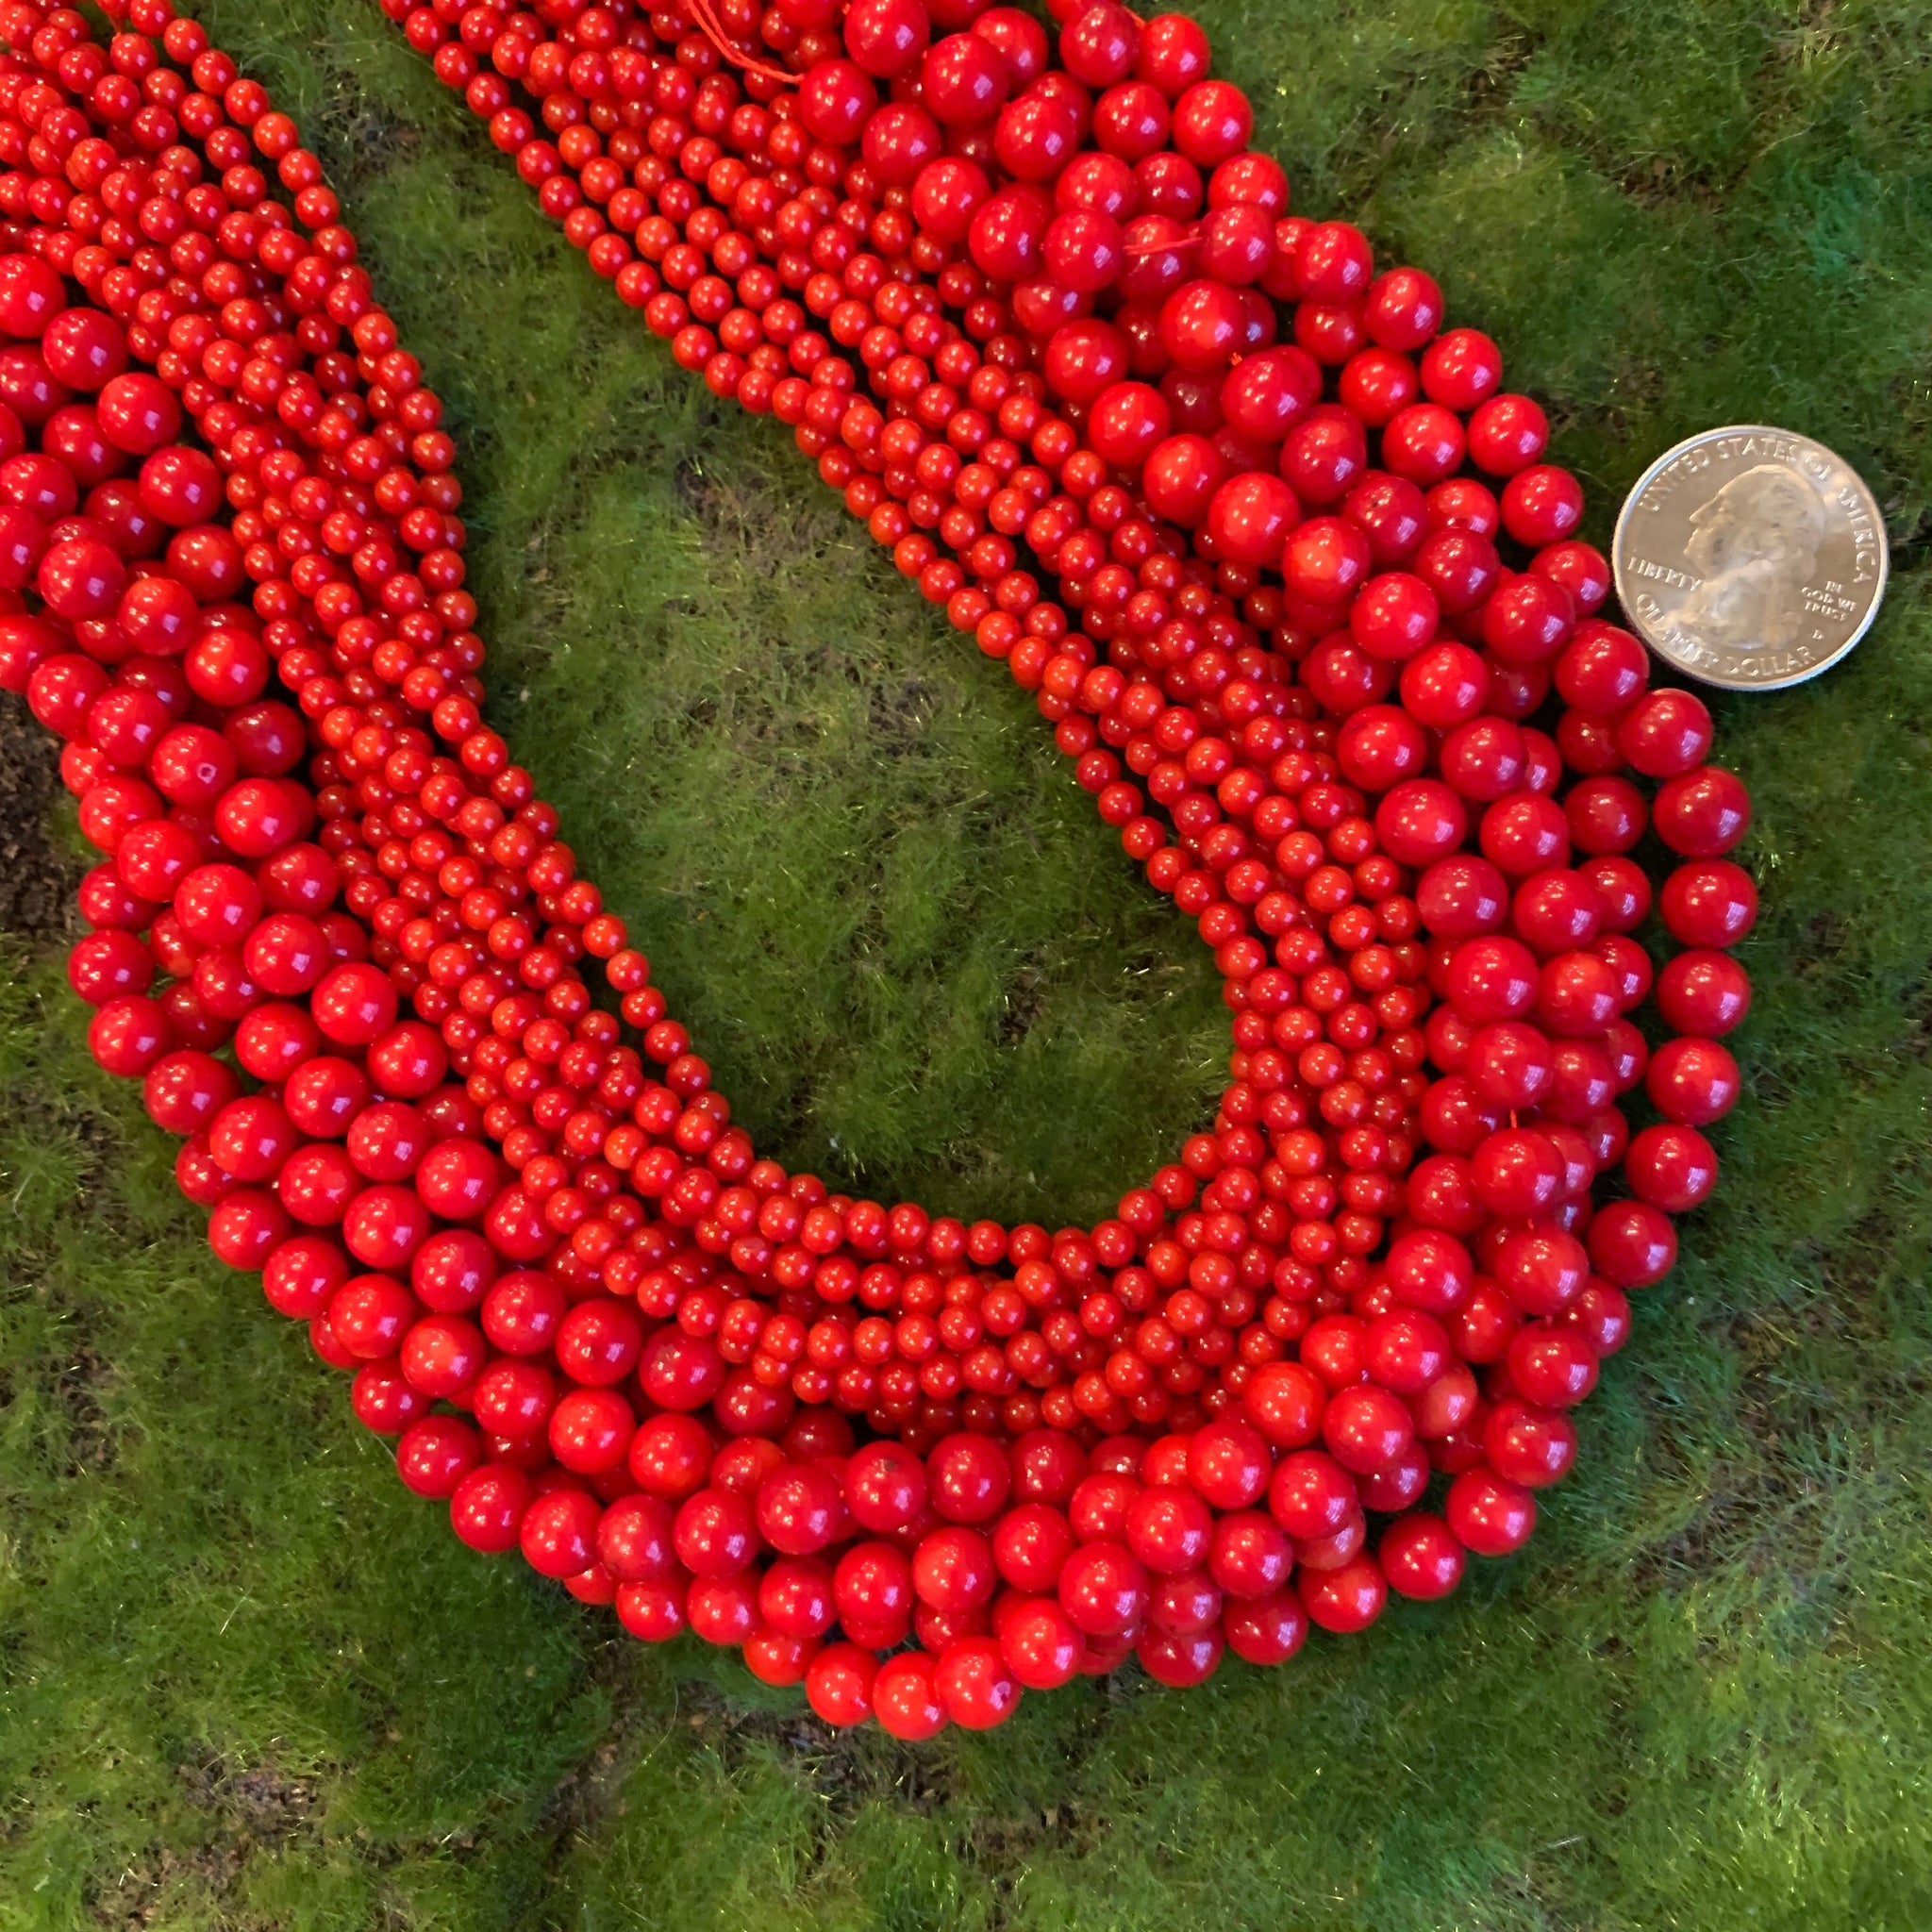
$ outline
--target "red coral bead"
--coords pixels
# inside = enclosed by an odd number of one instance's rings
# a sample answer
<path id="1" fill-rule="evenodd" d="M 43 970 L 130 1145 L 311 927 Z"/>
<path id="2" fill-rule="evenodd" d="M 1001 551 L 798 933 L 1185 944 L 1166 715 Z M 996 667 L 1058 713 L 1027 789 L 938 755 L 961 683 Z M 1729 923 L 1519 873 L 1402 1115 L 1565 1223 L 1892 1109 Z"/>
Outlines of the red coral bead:
<path id="1" fill-rule="evenodd" d="M 1659 789 L 1653 807 L 1653 823 L 1663 842 L 1681 857 L 1711 859 L 1728 851 L 1741 840 L 1751 822 L 1750 795 L 1736 775 L 1719 767 L 1703 766 L 1669 778 Z"/>
<path id="2" fill-rule="evenodd" d="M 908 1742 L 923 1742 L 938 1735 L 948 1724 L 948 1708 L 936 1685 L 936 1661 L 914 1650 L 893 1657 L 878 1667 L 872 1688 L 872 1707 L 882 1728 L 893 1737 Z"/>
<path id="3" fill-rule="evenodd" d="M 1656 993 L 1658 1008 L 1668 1024 L 1678 1033 L 1716 1037 L 1731 1031 L 1748 1014 L 1751 993 L 1749 979 L 1743 968 L 1724 953 L 1706 948 L 1683 952 L 1668 962 L 1657 976 Z"/>
<path id="4" fill-rule="evenodd" d="M 856 1725 L 872 1714 L 874 1687 L 880 1667 L 872 1653 L 848 1642 L 828 1645 L 814 1657 L 806 1674 L 807 1697 L 815 1714 L 829 1724 L 841 1727 Z"/>
<path id="5" fill-rule="evenodd" d="M 1460 1582 L 1467 1562 L 1463 1547 L 1442 1517 L 1416 1511 L 1397 1518 L 1384 1533 L 1377 1549 L 1377 1560 L 1390 1587 L 1402 1595 L 1420 1601 L 1434 1601 L 1452 1593 Z"/>

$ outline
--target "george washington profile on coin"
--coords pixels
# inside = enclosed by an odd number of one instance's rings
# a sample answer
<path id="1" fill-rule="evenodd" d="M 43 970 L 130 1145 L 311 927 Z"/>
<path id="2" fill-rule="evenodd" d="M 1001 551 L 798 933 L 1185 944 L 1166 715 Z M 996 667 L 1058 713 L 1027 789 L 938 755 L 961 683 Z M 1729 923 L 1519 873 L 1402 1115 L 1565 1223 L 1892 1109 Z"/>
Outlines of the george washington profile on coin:
<path id="1" fill-rule="evenodd" d="M 1805 622 L 1803 596 L 1815 574 L 1826 528 L 1825 506 L 1816 491 L 1798 472 L 1760 463 L 1727 480 L 1692 513 L 1685 555 L 1702 579 L 1676 615 L 1685 628 L 1781 647 L 1797 642 Z"/>
<path id="2" fill-rule="evenodd" d="M 1774 428 L 1741 426 L 1707 432 L 1668 451 L 1641 476 L 1618 519 L 1612 560 L 1619 595 L 1628 618 L 1660 658 L 1694 676 L 1731 689 L 1770 689 L 1803 681 L 1845 655 L 1874 616 L 1887 569 L 1887 542 L 1876 505 L 1862 480 L 1834 453 L 1807 438 Z"/>

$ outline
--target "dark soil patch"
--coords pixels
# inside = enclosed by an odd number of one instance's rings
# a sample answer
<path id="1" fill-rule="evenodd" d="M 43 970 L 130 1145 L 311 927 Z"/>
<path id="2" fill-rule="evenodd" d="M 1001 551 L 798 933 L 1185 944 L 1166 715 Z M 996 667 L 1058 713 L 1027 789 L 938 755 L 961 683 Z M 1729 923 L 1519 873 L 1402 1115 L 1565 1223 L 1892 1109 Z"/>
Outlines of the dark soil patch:
<path id="1" fill-rule="evenodd" d="M 954 1797 L 946 1763 L 928 1753 L 896 1743 L 880 1732 L 833 1727 L 808 1711 L 773 1712 L 739 1707 L 707 1685 L 685 1688 L 686 1724 L 699 1740 L 716 1750 L 726 1766 L 738 1768 L 758 1752 L 768 1752 L 804 1778 L 825 1806 L 830 1821 L 844 1822 L 872 1801 L 924 1815 L 941 1808 Z"/>
<path id="2" fill-rule="evenodd" d="M 915 749 L 932 716 L 932 701 L 927 685 L 916 678 L 908 678 L 897 689 L 876 688 L 869 695 L 869 717 L 874 742 L 882 756 L 899 758 Z"/>
<path id="3" fill-rule="evenodd" d="M 74 892 L 83 867 L 57 849 L 47 836 L 47 813 L 60 791 L 58 754 L 54 741 L 37 723 L 22 701 L 0 698 L 0 930 L 17 935 L 41 947 L 75 930 Z"/>
<path id="4" fill-rule="evenodd" d="M 1009 985 L 999 1024 L 998 1038 L 1002 1046 L 1015 1046 L 1025 1038 L 1046 1008 L 1045 971 L 1038 964 L 1029 962 L 1015 974 Z"/>
<path id="5" fill-rule="evenodd" d="M 274 1853 L 293 1839 L 312 1835 L 311 1813 L 319 1793 L 317 1780 L 285 1776 L 270 1764 L 235 1766 L 218 1758 L 177 1767 L 184 1798 L 196 1814 L 211 1820 L 214 1829 L 206 1842 L 192 1849 L 160 1849 L 125 1866 L 112 1886 L 94 1894 L 90 1916 L 97 1925 L 133 1932 L 156 1924 L 174 1895 L 219 1900 L 236 1884 L 251 1857 L 262 1849 Z"/>
<path id="6" fill-rule="evenodd" d="M 285 1775 L 271 1764 L 235 1766 L 217 1758 L 179 1768 L 185 1792 L 197 1810 L 214 1814 L 230 1835 L 258 1842 L 273 1843 L 307 1827 L 317 1797 L 317 1781 Z"/>
<path id="7" fill-rule="evenodd" d="M 94 1895 L 89 1912 L 93 1924 L 117 1932 L 143 1932 L 157 1924 L 164 1894 L 177 1887 L 217 1897 L 235 1882 L 246 1859 L 246 1846 L 226 1841 L 185 1857 L 168 1850 L 129 1865 L 120 1873 L 111 1887 Z"/>
<path id="8" fill-rule="evenodd" d="M 1462 106 L 1473 121 L 1492 121 L 1508 117 L 1518 81 L 1542 46 L 1541 37 L 1523 31 L 1506 32 L 1496 40 L 1485 63 L 1469 73 L 1462 86 Z"/>
<path id="9" fill-rule="evenodd" d="M 99 1398 L 99 1391 L 112 1372 L 108 1364 L 92 1346 L 84 1343 L 55 1372 L 55 1394 L 70 1419 L 71 1432 L 63 1474 L 73 1478 L 88 1472 L 98 1474 L 108 1466 L 114 1455 L 114 1437 Z"/>

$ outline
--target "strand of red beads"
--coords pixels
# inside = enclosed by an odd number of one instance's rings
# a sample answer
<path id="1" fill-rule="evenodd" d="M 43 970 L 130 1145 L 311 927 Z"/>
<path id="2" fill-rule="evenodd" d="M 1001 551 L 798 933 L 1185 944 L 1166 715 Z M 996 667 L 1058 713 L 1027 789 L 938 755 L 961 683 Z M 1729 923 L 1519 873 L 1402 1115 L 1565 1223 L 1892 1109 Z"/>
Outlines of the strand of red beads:
<path id="1" fill-rule="evenodd" d="M 440 7 L 400 12 L 591 263 L 718 394 L 777 415 L 906 574 L 1030 691 L 1127 851 L 1195 921 L 1224 975 L 1236 1045 L 1215 1125 L 1094 1229 L 1001 1228 L 852 1199 L 760 1159 L 481 706 L 452 444 L 294 125 L 164 0 L 131 0 L 104 48 L 72 10 L 0 7 L 0 678 L 67 741 L 61 769 L 99 849 L 69 971 L 105 1067 L 139 1076 L 217 1247 L 354 1378 L 354 1407 L 475 1548 L 512 1548 L 650 1640 L 691 1626 L 841 1723 L 873 1714 L 902 1737 L 1001 1722 L 1022 1694 L 1138 1657 L 1166 1683 L 1293 1654 L 1310 1621 L 1346 1631 L 1519 1545 L 1575 1452 L 1569 1416 L 1676 1251 L 1670 1217 L 1708 1194 L 1748 984 L 1726 951 L 1756 915 L 1749 877 L 1724 858 L 1749 817 L 1694 696 L 1650 691 L 1637 641 L 1596 617 L 1607 581 L 1534 403 L 1499 392 L 1501 358 L 1413 269 L 1377 275 L 1358 230 L 1300 220 L 1194 23 L 1094 4 L 1062 17 L 1058 66 L 1030 16 L 958 0 L 677 8 Z M 1659 972 L 1635 939 L 1652 887 L 1628 853 L 1651 827 L 1681 860 L 1659 895 L 1678 954 Z M 1661 1119 L 1632 1138 L 1618 1101 L 1641 1083 Z M 596 958 L 642 1054 L 584 983 Z M 1653 1054 L 1629 1016 L 1648 1000 L 1674 1037 Z M 1556 691 L 1554 737 L 1523 724 Z M 1631 1196 L 1592 1195 L 1618 1165 Z"/>

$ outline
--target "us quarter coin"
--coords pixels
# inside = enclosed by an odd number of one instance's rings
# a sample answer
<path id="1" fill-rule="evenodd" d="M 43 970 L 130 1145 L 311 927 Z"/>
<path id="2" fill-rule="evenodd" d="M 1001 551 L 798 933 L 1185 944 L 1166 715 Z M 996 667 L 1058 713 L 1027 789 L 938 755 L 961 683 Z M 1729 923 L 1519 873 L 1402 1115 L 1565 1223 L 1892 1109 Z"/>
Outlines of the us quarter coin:
<path id="1" fill-rule="evenodd" d="M 1860 476 L 1832 451 L 1809 438 L 1770 426 L 1736 425 L 1706 431 L 1669 449 L 1641 477 L 1623 507 L 1613 540 L 1613 568 L 1618 596 L 1629 620 L 1658 657 L 1696 679 L 1729 690 L 1777 690 L 1810 679 L 1846 656 L 1873 624 L 1884 590 L 1889 563 L 1887 538 L 1876 502 Z"/>

